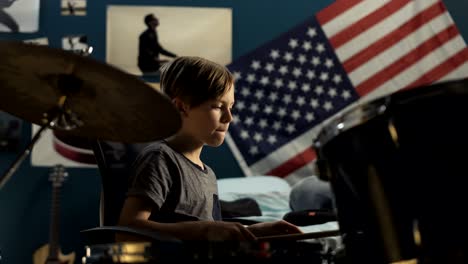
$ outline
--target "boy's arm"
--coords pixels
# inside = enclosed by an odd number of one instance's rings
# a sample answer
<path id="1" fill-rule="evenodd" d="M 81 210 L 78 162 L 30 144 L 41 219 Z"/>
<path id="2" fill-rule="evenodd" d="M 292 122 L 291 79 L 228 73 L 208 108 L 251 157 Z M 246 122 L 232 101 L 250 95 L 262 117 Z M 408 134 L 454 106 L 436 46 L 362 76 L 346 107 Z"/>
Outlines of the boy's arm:
<path id="1" fill-rule="evenodd" d="M 256 240 L 255 236 L 240 223 L 216 221 L 194 221 L 174 223 L 160 223 L 149 220 L 151 213 L 151 203 L 147 200 L 143 198 L 134 196 L 130 196 L 125 201 L 119 221 L 119 225 L 137 228 L 156 232 L 182 240 L 210 240 L 214 241 L 237 240 L 243 241 L 246 240 Z M 130 241 L 141 240 L 141 238 L 132 237 L 125 234 L 118 234 L 115 238 L 119 241 Z"/>
<path id="2" fill-rule="evenodd" d="M 283 220 L 278 220 L 280 221 L 270 222 L 266 222 L 254 224 L 247 227 L 248 230 L 258 237 L 271 236 L 277 235 L 296 234 L 302 233 L 302 231 L 295 225 Z"/>
<path id="3" fill-rule="evenodd" d="M 151 214 L 151 204 L 146 199 L 134 196 L 130 196 L 125 200 L 120 216 L 119 221 L 119 225 L 132 227 L 136 227 L 143 228 L 146 224 L 144 222 L 148 220 Z M 143 226 L 142 225 L 141 221 L 143 222 Z M 150 227 L 146 229 L 151 229 Z"/>

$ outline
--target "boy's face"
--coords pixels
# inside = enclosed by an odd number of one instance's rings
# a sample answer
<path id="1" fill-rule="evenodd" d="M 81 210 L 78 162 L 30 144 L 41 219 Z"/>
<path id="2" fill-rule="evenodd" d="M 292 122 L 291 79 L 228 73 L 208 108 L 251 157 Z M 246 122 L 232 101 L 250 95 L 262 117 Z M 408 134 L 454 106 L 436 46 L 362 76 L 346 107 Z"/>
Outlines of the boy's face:
<path id="1" fill-rule="evenodd" d="M 184 127 L 186 132 L 191 134 L 193 138 L 200 141 L 204 144 L 215 147 L 221 145 L 223 142 L 228 129 L 229 125 L 233 118 L 231 112 L 234 102 L 234 88 L 232 87 L 222 96 L 215 100 L 209 100 L 194 108 L 190 108 L 184 116 Z"/>

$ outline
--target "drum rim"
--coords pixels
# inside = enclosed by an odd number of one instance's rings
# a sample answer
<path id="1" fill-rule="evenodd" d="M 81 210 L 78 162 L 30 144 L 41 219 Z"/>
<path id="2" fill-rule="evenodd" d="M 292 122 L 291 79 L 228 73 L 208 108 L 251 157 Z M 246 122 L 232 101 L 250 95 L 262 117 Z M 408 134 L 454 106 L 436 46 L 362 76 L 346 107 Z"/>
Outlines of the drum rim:
<path id="1" fill-rule="evenodd" d="M 324 125 L 313 142 L 314 148 L 319 149 L 328 143 L 332 139 L 346 131 L 347 131 L 368 121 L 377 116 L 382 115 L 386 112 L 390 104 L 392 96 L 383 96 L 367 102 L 356 105 L 350 109 L 340 114 L 331 120 L 328 124 Z"/>
<path id="2" fill-rule="evenodd" d="M 429 95 L 447 93 L 464 94 L 468 94 L 468 78 L 463 78 L 461 79 L 445 81 L 417 87 L 410 89 L 399 90 L 395 92 L 375 98 L 369 101 L 357 105 L 333 118 L 330 122 L 322 127 L 313 141 L 313 147 L 318 150 L 328 143 L 333 138 L 352 128 L 360 125 L 380 115 L 387 113 L 389 108 L 392 107 L 393 102 L 404 102 L 406 101 L 421 98 L 414 95 Z"/>

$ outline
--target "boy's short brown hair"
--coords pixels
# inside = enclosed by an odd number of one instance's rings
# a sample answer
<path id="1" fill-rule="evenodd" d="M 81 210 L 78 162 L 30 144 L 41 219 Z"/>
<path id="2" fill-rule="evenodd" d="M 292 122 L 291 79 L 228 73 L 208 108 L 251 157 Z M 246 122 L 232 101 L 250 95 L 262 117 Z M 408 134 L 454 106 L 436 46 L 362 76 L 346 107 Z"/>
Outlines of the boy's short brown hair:
<path id="1" fill-rule="evenodd" d="M 234 82 L 234 78 L 230 71 L 225 67 L 209 60 L 199 57 L 182 56 L 184 57 L 178 57 L 172 61 L 163 65 L 161 69 L 160 83 L 162 91 L 172 99 L 178 97 L 193 108 L 209 100 L 218 98 L 225 94 L 230 89 Z"/>

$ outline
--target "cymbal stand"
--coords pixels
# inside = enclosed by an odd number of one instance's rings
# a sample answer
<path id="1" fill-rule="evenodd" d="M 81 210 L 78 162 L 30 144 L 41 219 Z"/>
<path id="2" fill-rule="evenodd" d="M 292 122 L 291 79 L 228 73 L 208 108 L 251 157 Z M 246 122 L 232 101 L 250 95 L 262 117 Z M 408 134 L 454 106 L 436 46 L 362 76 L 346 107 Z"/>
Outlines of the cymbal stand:
<path id="1" fill-rule="evenodd" d="M 32 139 L 28 145 L 22 153 L 20 153 L 12 164 L 7 170 L 5 174 L 1 176 L 0 181 L 0 191 L 4 185 L 11 177 L 19 167 L 24 160 L 31 152 L 33 147 L 42 135 L 46 128 L 66 130 L 70 130 L 74 129 L 83 125 L 83 122 L 78 118 L 76 114 L 66 107 L 66 102 L 67 96 L 63 95 L 58 99 L 57 107 L 48 113 L 43 113 L 42 125 L 38 131 L 34 135 Z"/>

